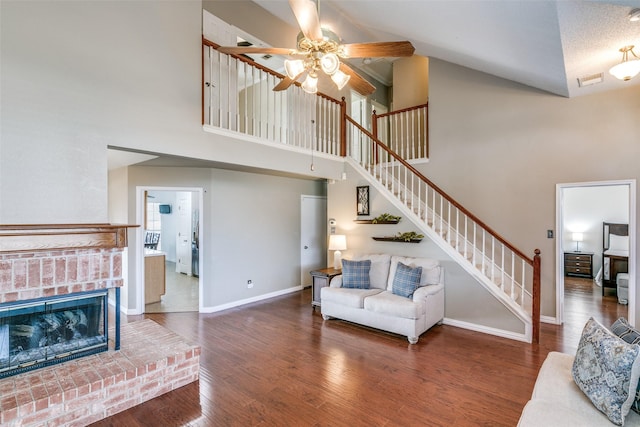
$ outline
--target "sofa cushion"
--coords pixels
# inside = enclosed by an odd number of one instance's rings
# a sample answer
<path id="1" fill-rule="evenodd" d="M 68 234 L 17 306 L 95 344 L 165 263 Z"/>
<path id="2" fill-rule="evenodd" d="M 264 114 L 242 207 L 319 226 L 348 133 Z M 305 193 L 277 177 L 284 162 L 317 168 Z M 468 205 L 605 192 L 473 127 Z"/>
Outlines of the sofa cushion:
<path id="1" fill-rule="evenodd" d="M 370 289 L 370 278 L 369 273 L 371 264 L 370 260 L 355 261 L 342 259 L 343 268 L 342 277 L 343 275 L 342 283 L 342 287 L 347 288 L 366 289 Z"/>
<path id="2" fill-rule="evenodd" d="M 408 298 L 412 297 L 414 292 L 419 286 L 422 273 L 422 267 L 417 267 L 413 268 L 406 265 L 401 262 L 398 262 L 392 285 L 392 293 L 396 295 Z"/>
<path id="3" fill-rule="evenodd" d="M 370 311 L 395 317 L 410 319 L 418 319 L 425 311 L 424 302 L 420 301 L 416 302 L 410 299 L 396 295 L 389 291 L 384 291 L 369 297 L 364 300 L 364 309 Z"/>
<path id="4" fill-rule="evenodd" d="M 635 393 L 640 375 L 640 346 L 627 343 L 612 333 L 594 319 L 590 318 L 583 330 L 572 368 L 572 375 L 577 385 L 593 403 L 595 407 L 605 414 L 614 424 L 623 425 L 626 416 L 635 398 Z"/>
<path id="5" fill-rule="evenodd" d="M 379 293 L 383 291 L 379 289 L 364 289 L 342 288 L 323 287 L 321 290 L 321 303 L 330 302 L 353 308 L 357 308 L 361 309 L 364 308 L 364 302 L 366 298 Z"/>
<path id="6" fill-rule="evenodd" d="M 393 281 L 397 267 L 398 261 L 410 267 L 422 267 L 422 273 L 419 286 L 422 286 L 441 283 L 441 267 L 438 260 L 426 258 L 403 257 L 397 256 L 391 256 L 388 279 L 386 288 L 389 292 L 393 290 Z"/>
<path id="7" fill-rule="evenodd" d="M 370 288 L 375 288 L 385 290 L 387 286 L 391 255 L 387 254 L 359 254 L 349 259 L 356 261 L 365 260 L 371 260 L 371 265 L 369 274 L 370 276 Z"/>

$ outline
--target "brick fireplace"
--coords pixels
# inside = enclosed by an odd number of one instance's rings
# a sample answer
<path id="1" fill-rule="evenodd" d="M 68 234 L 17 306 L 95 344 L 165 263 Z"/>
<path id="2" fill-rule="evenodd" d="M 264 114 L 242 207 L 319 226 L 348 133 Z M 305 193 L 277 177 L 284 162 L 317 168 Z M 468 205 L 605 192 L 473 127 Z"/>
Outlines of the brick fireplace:
<path id="1" fill-rule="evenodd" d="M 119 309 L 115 309 L 112 324 L 108 324 L 108 351 L 77 358 L 61 357 L 61 363 L 26 372 L 0 379 L 0 424 L 11 426 L 86 425 L 124 410 L 198 379 L 200 349 L 185 342 L 182 338 L 149 320 L 120 325 Z M 41 301 L 51 298 L 58 301 L 64 296 L 91 295 L 102 290 L 110 291 L 119 307 L 119 290 L 123 284 L 122 258 L 127 242 L 127 225 L 89 224 L 85 225 L 0 225 L 0 312 L 16 307 L 24 307 L 26 301 Z"/>

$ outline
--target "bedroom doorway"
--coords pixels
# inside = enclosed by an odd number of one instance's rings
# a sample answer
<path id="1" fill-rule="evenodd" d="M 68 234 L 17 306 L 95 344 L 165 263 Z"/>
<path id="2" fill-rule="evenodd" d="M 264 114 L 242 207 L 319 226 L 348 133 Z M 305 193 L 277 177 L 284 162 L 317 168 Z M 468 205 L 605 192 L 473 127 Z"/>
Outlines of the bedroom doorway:
<path id="1" fill-rule="evenodd" d="M 636 270 L 635 261 L 635 237 L 636 233 L 635 214 L 635 180 L 556 184 L 556 318 L 544 320 L 559 324 L 581 321 L 572 317 L 571 312 L 565 313 L 565 292 L 570 292 L 573 302 L 577 293 L 581 299 L 580 304 L 597 302 L 607 306 L 610 313 L 622 313 L 633 325 L 635 321 L 635 308 L 636 298 L 635 279 Z M 601 288 L 602 280 L 595 280 L 603 276 L 603 271 L 608 268 L 608 264 L 603 265 L 603 253 L 605 249 L 603 229 L 605 223 L 613 223 L 628 224 L 627 248 L 629 261 L 628 265 L 629 283 L 627 305 L 619 303 L 616 287 Z M 583 325 L 571 325 L 578 328 Z"/>

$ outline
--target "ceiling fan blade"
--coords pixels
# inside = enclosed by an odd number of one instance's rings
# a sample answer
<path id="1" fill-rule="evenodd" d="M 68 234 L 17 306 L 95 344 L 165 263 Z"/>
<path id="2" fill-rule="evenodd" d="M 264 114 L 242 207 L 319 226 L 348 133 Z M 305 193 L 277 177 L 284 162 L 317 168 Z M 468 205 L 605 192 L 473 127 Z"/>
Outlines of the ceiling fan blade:
<path id="1" fill-rule="evenodd" d="M 352 69 L 344 63 L 340 63 L 340 70 L 344 73 L 349 75 L 350 79 L 348 83 L 352 88 L 361 94 L 365 96 L 373 93 L 377 88 L 374 86 L 358 74 Z"/>
<path id="2" fill-rule="evenodd" d="M 241 46 L 240 47 L 232 46 L 222 46 L 218 48 L 218 51 L 222 53 L 238 55 L 256 53 L 278 55 L 286 55 L 295 54 L 295 50 L 284 48 L 257 47 L 253 46 L 249 47 L 245 47 Z"/>
<path id="3" fill-rule="evenodd" d="M 273 91 L 282 91 L 287 89 L 296 81 L 286 76 L 285 77 L 285 78 L 280 81 L 273 89 Z"/>
<path id="4" fill-rule="evenodd" d="M 318 15 L 316 4 L 311 0 L 289 0 L 290 6 L 295 16 L 301 30 L 305 37 L 315 41 L 323 39 L 323 36 Z"/>
<path id="5" fill-rule="evenodd" d="M 412 56 L 415 50 L 414 46 L 408 41 L 399 41 L 395 42 L 382 42 L 346 44 L 342 45 L 345 56 L 349 58 L 384 57 L 401 57 Z"/>

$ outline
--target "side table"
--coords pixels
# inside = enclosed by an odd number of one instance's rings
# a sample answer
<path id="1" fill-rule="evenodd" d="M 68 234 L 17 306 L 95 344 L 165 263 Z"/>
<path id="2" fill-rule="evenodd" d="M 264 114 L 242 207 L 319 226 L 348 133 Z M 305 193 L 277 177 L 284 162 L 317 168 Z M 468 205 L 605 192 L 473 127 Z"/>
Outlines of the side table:
<path id="1" fill-rule="evenodd" d="M 315 309 L 315 307 L 321 305 L 321 288 L 329 285 L 332 278 L 338 275 L 342 274 L 342 270 L 333 268 L 326 268 L 324 269 L 314 270 L 310 272 L 312 279 L 312 308 Z"/>

